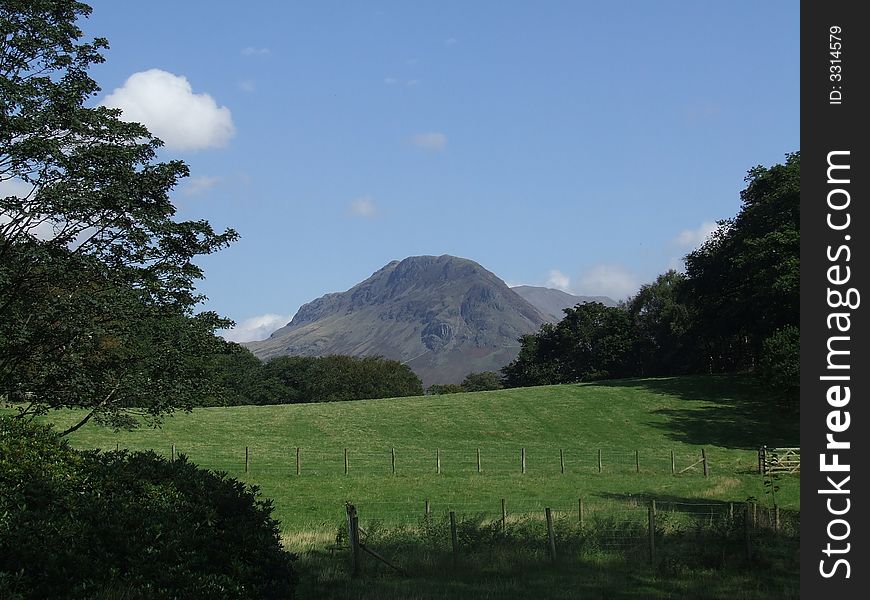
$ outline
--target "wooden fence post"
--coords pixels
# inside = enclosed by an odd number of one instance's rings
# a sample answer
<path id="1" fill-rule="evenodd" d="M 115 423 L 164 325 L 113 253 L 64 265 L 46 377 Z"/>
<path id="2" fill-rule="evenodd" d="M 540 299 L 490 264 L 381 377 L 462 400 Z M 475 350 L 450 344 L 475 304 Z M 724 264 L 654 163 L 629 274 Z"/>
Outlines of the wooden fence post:
<path id="1" fill-rule="evenodd" d="M 301 474 L 300 450 L 300 447 L 296 447 L 296 474 L 297 476 Z"/>
<path id="2" fill-rule="evenodd" d="M 440 475 L 441 473 L 440 449 L 436 449 L 436 473 Z"/>
<path id="3" fill-rule="evenodd" d="M 476 456 L 477 460 L 477 471 L 479 475 L 481 472 L 481 453 L 480 448 L 477 448 L 477 452 Z"/>
<path id="4" fill-rule="evenodd" d="M 753 525 L 752 520 L 752 510 L 747 502 L 744 509 L 744 521 L 746 556 L 748 561 L 752 561 L 752 550 L 751 533 Z"/>
<path id="5" fill-rule="evenodd" d="M 424 513 L 425 517 L 429 517 L 431 514 L 430 503 L 428 499 L 426 499 L 424 503 Z"/>
<path id="6" fill-rule="evenodd" d="M 651 565 L 655 565 L 655 526 L 656 508 L 655 501 L 654 499 L 650 501 L 648 512 L 648 522 L 649 544 L 649 556 Z"/>
<path id="7" fill-rule="evenodd" d="M 501 499 L 501 506 L 502 520 L 501 518 L 502 526 L 502 532 L 506 534 L 506 518 L 507 514 L 506 509 L 506 503 L 505 499 Z"/>
<path id="8" fill-rule="evenodd" d="M 564 474 L 565 470 L 564 456 L 563 449 L 560 448 L 560 469 L 562 474 Z"/>
<path id="9" fill-rule="evenodd" d="M 348 531 L 348 539 L 351 567 L 351 577 L 357 577 L 361 571 L 359 539 L 359 528 L 357 511 L 354 505 L 348 504 L 346 508 L 347 509 Z"/>
<path id="10" fill-rule="evenodd" d="M 549 551 L 552 563 L 556 563 L 556 550 L 551 510 L 548 506 L 545 510 L 546 521 L 547 525 L 548 539 Z"/>
<path id="11" fill-rule="evenodd" d="M 391 467 L 392 475 L 395 475 L 396 470 L 395 463 L 395 449 L 391 447 Z"/>
<path id="12" fill-rule="evenodd" d="M 582 497 L 578 499 L 578 517 L 581 531 L 584 527 L 584 505 Z"/>
<path id="13" fill-rule="evenodd" d="M 249 449 L 247 445 L 245 448 L 245 473 L 249 473 Z"/>
<path id="14" fill-rule="evenodd" d="M 602 452 L 600 448 L 598 450 L 598 472 L 601 473 L 602 471 Z"/>
<path id="15" fill-rule="evenodd" d="M 347 475 L 349 470 L 348 452 L 347 448 L 344 448 L 344 474 Z"/>
<path id="16" fill-rule="evenodd" d="M 675 458 L 674 451 L 672 450 L 670 451 L 671 465 L 672 475 L 676 475 L 675 464 Z"/>
<path id="17" fill-rule="evenodd" d="M 706 449 L 702 448 L 701 451 L 703 465 L 703 469 L 704 477 L 708 477 L 708 465 L 705 450 Z"/>
<path id="18" fill-rule="evenodd" d="M 780 529 L 780 510 L 778 505 L 774 505 L 774 532 L 778 534 Z"/>
<path id="19" fill-rule="evenodd" d="M 525 449 L 521 447 L 521 473 L 525 475 L 526 469 L 526 460 Z"/>
<path id="20" fill-rule="evenodd" d="M 638 473 L 640 472 L 639 461 L 639 450 L 636 450 L 635 452 L 636 464 L 636 472 Z"/>
<path id="21" fill-rule="evenodd" d="M 171 449 L 171 458 L 172 462 L 175 462 L 176 458 L 176 445 L 174 444 L 172 444 Z"/>
<path id="22" fill-rule="evenodd" d="M 733 502 L 729 502 L 729 520 L 732 521 L 733 521 L 734 517 L 734 514 L 733 507 L 734 509 Z"/>
<path id="23" fill-rule="evenodd" d="M 450 520 L 451 538 L 453 561 L 453 566 L 455 570 L 458 566 L 458 539 L 457 534 L 455 512 L 450 510 L 449 516 Z"/>

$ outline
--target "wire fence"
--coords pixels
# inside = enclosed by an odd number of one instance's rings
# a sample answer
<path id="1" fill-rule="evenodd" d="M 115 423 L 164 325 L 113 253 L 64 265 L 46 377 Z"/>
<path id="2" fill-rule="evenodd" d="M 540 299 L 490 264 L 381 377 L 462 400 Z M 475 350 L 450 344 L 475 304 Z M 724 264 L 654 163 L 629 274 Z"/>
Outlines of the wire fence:
<path id="1" fill-rule="evenodd" d="M 477 565 L 487 565 L 480 555 L 496 553 L 502 560 L 504 551 L 521 552 L 553 561 L 605 556 L 647 562 L 654 566 L 678 565 L 693 567 L 716 568 L 737 562 L 751 566 L 760 560 L 766 564 L 775 557 L 785 561 L 796 561 L 799 536 L 799 512 L 759 506 L 755 503 L 697 502 L 646 499 L 636 503 L 595 502 L 585 503 L 579 498 L 577 506 L 529 510 L 525 504 L 514 508 L 503 500 L 497 509 L 464 504 L 433 507 L 427 502 L 417 518 L 400 525 L 387 525 L 376 516 L 386 503 L 365 503 L 347 506 L 348 521 L 338 527 L 334 550 L 349 551 L 354 572 L 360 568 L 359 550 L 354 556 L 354 527 L 360 527 L 355 539 L 362 545 L 377 549 L 372 556 L 394 555 L 404 569 L 417 570 L 435 561 L 445 563 L 451 558 L 455 569 L 460 556 Z"/>
<path id="2" fill-rule="evenodd" d="M 701 447 L 696 450 L 647 448 L 631 449 L 608 447 L 571 446 L 561 447 L 538 444 L 522 445 L 518 444 L 458 445 L 435 448 L 407 447 L 372 447 L 322 448 L 269 445 L 240 446 L 235 448 L 217 444 L 198 443 L 187 445 L 172 445 L 154 450 L 168 457 L 185 456 L 200 466 L 233 474 L 245 473 L 312 477 L 342 475 L 412 475 L 523 474 L 538 475 L 616 473 L 622 474 L 689 475 L 707 476 L 719 467 L 732 471 L 733 465 L 719 465 Z"/>

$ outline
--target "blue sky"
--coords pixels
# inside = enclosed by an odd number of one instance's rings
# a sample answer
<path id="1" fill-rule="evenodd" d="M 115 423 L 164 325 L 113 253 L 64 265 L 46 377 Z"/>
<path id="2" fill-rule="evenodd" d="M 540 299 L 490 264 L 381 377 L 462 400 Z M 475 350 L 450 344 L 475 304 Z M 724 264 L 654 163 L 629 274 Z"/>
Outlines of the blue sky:
<path id="1" fill-rule="evenodd" d="M 127 116 L 144 122 L 167 144 L 160 158 L 182 158 L 191 166 L 191 176 L 173 192 L 181 219 L 206 218 L 218 228 L 233 227 L 243 236 L 233 247 L 201 260 L 207 276 L 198 288 L 210 298 L 204 305 L 239 322 L 233 339 L 254 339 L 287 322 L 300 305 L 325 293 L 347 289 L 393 259 L 422 254 L 451 254 L 474 259 L 511 284 L 549 285 L 580 294 L 605 294 L 621 299 L 682 260 L 717 220 L 736 215 L 747 169 L 781 162 L 787 152 L 799 150 L 799 6 L 797 2 L 282 2 L 99 2 L 84 26 L 86 33 L 109 38 L 108 60 L 91 71 L 104 90 L 96 101 L 123 108 Z"/>

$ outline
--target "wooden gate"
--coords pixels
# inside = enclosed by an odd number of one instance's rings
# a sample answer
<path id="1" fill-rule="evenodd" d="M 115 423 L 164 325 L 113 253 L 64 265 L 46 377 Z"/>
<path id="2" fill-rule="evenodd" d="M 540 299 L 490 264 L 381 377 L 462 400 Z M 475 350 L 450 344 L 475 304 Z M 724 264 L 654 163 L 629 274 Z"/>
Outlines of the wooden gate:
<path id="1" fill-rule="evenodd" d="M 793 474 L 800 473 L 800 448 L 769 448 L 763 445 L 759 450 L 758 456 L 759 468 L 759 473 L 763 474 L 781 472 Z"/>

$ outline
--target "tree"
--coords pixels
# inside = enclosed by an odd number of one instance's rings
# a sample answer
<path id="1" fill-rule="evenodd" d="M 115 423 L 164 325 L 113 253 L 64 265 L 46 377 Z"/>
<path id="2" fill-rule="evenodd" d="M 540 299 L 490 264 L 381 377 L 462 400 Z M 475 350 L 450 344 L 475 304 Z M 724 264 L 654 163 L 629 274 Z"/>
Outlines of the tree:
<path id="1" fill-rule="evenodd" d="M 475 372 L 469 373 L 461 383 L 462 390 L 468 392 L 480 391 L 497 390 L 503 388 L 502 378 L 498 373 L 491 371 Z"/>
<path id="2" fill-rule="evenodd" d="M 223 349 L 218 353 L 212 356 L 208 366 L 209 372 L 208 379 L 216 384 L 223 391 L 223 395 L 206 400 L 208 405 L 246 405 L 263 403 L 270 394 L 268 386 L 268 382 L 263 373 L 263 364 L 250 350 L 234 342 L 224 342 Z"/>
<path id="3" fill-rule="evenodd" d="M 742 208 L 735 218 L 719 222 L 719 227 L 703 246 L 685 257 L 689 289 L 698 315 L 696 334 L 705 341 L 715 368 L 729 370 L 755 367 L 761 353 L 763 341 L 779 329 L 790 325 L 799 326 L 800 175 L 800 153 L 786 155 L 786 162 L 769 168 L 758 166 L 749 171 L 746 179 L 748 186 L 741 192 Z"/>
<path id="4" fill-rule="evenodd" d="M 655 282 L 642 286 L 638 293 L 627 302 L 627 309 L 633 321 L 637 337 L 636 354 L 641 375 L 661 375 L 683 373 L 690 371 L 696 363 L 694 348 L 689 332 L 692 326 L 692 312 L 686 297 L 686 277 L 674 270 L 670 270 L 658 276 Z"/>
<path id="5" fill-rule="evenodd" d="M 555 362 L 542 355 L 539 349 L 539 343 L 542 338 L 552 336 L 554 329 L 554 325 L 546 322 L 536 334 L 528 334 L 521 336 L 518 340 L 520 344 L 520 350 L 516 359 L 501 369 L 506 387 L 525 387 L 556 384 L 561 382 Z"/>
<path id="6" fill-rule="evenodd" d="M 602 304 L 592 302 L 565 309 L 565 317 L 557 324 L 544 324 L 537 335 L 520 337 L 521 349 L 517 359 L 502 369 L 508 387 L 565 383 L 620 377 L 633 374 L 636 367 L 634 353 L 636 339 L 631 317 L 625 309 L 620 307 L 607 307 Z"/>
<path id="7" fill-rule="evenodd" d="M 632 351 L 634 344 L 634 332 L 628 311 L 618 307 L 607 307 L 599 303 L 585 303 L 565 310 L 565 317 L 556 325 L 554 337 L 542 339 L 541 348 L 544 354 L 560 358 L 559 370 L 562 382 L 569 382 L 625 376 L 632 373 Z"/>
<path id="8" fill-rule="evenodd" d="M 95 418 L 116 426 L 130 425 L 131 412 L 154 422 L 176 408 L 190 408 L 205 391 L 201 358 L 220 350 L 213 331 L 231 323 L 213 313 L 194 314 L 194 306 L 203 298 L 195 292 L 195 282 L 204 275 L 193 259 L 225 247 L 238 237 L 232 229 L 217 234 L 206 221 L 177 221 L 168 193 L 189 170 L 182 161 L 154 162 L 161 143 L 140 124 L 122 122 L 119 110 L 84 105 L 100 91 L 87 69 L 103 61 L 100 51 L 109 46 L 103 37 L 84 43 L 76 21 L 91 14 L 90 6 L 70 0 L 1 0 L 0 13 L 0 184 L 15 186 L 0 199 L 0 393 L 12 400 L 29 399 L 24 415 L 65 407 L 84 407 L 89 411 L 83 421 Z"/>
<path id="9" fill-rule="evenodd" d="M 380 357 L 357 357 L 338 355 L 323 357 L 282 356 L 274 358 L 263 365 L 260 372 L 262 381 L 259 390 L 264 395 L 260 403 L 268 404 L 323 402 L 423 395 L 423 389 L 419 378 L 407 365 Z"/>

